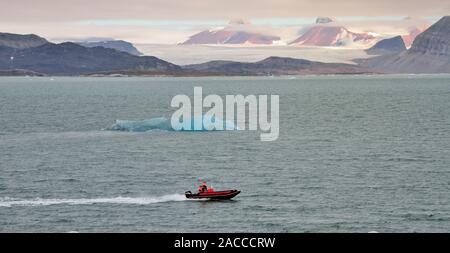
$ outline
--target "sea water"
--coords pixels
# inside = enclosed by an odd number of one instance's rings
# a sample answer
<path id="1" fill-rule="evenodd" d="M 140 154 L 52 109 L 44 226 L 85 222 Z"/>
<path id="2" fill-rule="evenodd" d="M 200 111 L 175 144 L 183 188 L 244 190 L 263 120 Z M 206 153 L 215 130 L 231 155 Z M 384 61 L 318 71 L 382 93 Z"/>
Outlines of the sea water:
<path id="1" fill-rule="evenodd" d="M 210 232 L 450 232 L 450 75 L 395 75 L 388 76 L 226 77 L 183 78 L 136 78 L 28 77 L 0 78 L 0 232 Z M 246 95 L 275 94 L 280 96 L 280 136 L 275 142 L 260 142 L 258 131 L 171 131 L 163 121 L 169 119 L 174 110 L 170 105 L 171 98 L 178 94 L 192 95 L 194 86 L 202 86 L 204 94 L 231 95 L 239 94 Z M 196 189 L 194 184 L 200 177 L 218 189 L 236 188 L 243 192 L 232 201 L 211 202 L 185 200 L 184 191 Z"/>

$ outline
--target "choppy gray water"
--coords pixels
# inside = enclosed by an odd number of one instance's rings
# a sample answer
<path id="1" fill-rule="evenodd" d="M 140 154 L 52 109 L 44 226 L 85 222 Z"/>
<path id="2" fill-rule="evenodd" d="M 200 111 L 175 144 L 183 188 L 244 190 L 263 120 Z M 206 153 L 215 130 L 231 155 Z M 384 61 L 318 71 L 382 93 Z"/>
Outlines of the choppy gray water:
<path id="1" fill-rule="evenodd" d="M 177 232 L 360 232 L 450 232 L 450 75 L 426 76 L 367 76 L 246 78 L 0 78 L 0 231 L 92 232 L 96 231 Z M 177 94 L 193 94 L 193 86 L 203 86 L 203 94 L 280 94 L 280 138 L 274 142 L 259 142 L 259 132 L 247 131 L 203 132 L 177 132 L 161 130 L 138 133 L 105 130 L 118 119 L 137 120 L 171 116 L 170 99 Z M 237 188 L 243 191 L 234 201 L 218 202 L 186 201 L 183 195 L 184 190 L 193 190 L 197 178 L 207 179 L 216 188 Z"/>

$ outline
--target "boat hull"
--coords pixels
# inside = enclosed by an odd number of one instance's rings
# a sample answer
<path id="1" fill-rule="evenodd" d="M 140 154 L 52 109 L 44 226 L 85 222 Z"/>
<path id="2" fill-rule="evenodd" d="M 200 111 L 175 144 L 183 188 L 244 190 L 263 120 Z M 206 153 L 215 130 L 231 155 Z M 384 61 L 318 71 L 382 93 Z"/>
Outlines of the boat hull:
<path id="1" fill-rule="evenodd" d="M 212 192 L 198 193 L 194 194 L 188 190 L 185 194 L 186 198 L 191 199 L 200 199 L 219 200 L 225 200 L 230 199 L 234 197 L 240 193 L 240 191 L 236 190 L 229 190 L 225 191 L 218 191 Z"/>

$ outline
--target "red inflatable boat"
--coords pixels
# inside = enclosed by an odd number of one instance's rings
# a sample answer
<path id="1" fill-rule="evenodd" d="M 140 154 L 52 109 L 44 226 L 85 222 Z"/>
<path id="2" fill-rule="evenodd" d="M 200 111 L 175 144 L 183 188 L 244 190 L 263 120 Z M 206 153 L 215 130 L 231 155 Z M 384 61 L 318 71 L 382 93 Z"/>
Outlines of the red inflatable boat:
<path id="1" fill-rule="evenodd" d="M 186 198 L 191 199 L 201 199 L 220 200 L 225 200 L 230 199 L 234 197 L 240 193 L 240 191 L 236 190 L 226 190 L 224 191 L 208 191 L 196 193 L 194 194 L 190 191 L 185 192 L 185 194 Z"/>
<path id="2" fill-rule="evenodd" d="M 225 200 L 230 199 L 234 197 L 240 193 L 240 191 L 236 190 L 215 191 L 212 186 L 208 187 L 206 181 L 204 181 L 200 179 L 201 184 L 198 187 L 198 193 L 193 194 L 191 191 L 184 192 L 187 199 L 200 199 L 219 200 Z"/>

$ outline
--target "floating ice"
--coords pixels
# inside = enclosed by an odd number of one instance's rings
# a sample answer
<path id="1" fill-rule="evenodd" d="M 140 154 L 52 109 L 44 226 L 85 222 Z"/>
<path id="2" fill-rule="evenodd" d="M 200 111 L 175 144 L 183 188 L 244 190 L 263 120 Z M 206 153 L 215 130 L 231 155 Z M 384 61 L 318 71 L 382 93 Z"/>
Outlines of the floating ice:
<path id="1" fill-rule="evenodd" d="M 145 132 L 153 130 L 158 130 L 175 131 L 171 124 L 171 120 L 164 117 L 160 117 L 156 118 L 152 118 L 147 120 L 134 121 L 130 120 L 116 120 L 115 124 L 106 129 L 108 130 L 116 131 L 139 132 Z M 233 123 L 228 121 L 224 121 L 215 117 L 209 118 L 203 116 L 203 127 L 198 130 L 194 129 L 195 117 L 191 121 L 191 130 L 179 130 L 182 131 L 218 131 L 216 130 L 206 130 L 212 128 L 207 125 L 212 123 L 210 122 L 215 122 L 224 126 L 224 129 L 229 130 L 238 130 L 238 127 Z"/>

